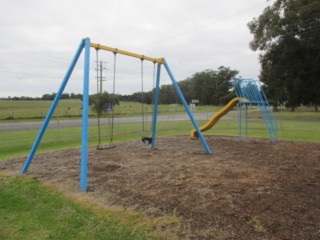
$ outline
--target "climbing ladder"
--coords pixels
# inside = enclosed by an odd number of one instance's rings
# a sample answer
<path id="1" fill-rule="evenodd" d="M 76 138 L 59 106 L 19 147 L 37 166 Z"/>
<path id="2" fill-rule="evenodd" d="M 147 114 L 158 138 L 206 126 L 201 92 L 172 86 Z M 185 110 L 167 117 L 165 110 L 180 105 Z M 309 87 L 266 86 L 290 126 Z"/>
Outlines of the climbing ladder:
<path id="1" fill-rule="evenodd" d="M 242 110 L 242 106 L 245 105 L 246 107 L 246 136 L 248 131 L 247 128 L 247 105 L 256 105 L 258 108 L 262 117 L 270 138 L 273 143 L 280 140 L 278 134 L 278 128 L 275 117 L 269 104 L 262 87 L 259 81 L 251 79 L 234 79 L 233 82 L 234 89 L 236 94 L 238 98 L 246 100 L 240 100 L 239 105 L 239 137 L 241 141 L 242 127 L 242 115 L 241 117 Z"/>

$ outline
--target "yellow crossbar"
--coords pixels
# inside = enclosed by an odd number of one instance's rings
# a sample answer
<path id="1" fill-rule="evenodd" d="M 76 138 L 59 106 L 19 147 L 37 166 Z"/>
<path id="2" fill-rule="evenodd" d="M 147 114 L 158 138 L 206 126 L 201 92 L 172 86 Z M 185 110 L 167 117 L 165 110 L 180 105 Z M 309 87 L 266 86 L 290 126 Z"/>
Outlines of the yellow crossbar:
<path id="1" fill-rule="evenodd" d="M 107 51 L 113 52 L 114 53 L 118 53 L 120 54 L 129 56 L 137 58 L 144 60 L 151 61 L 156 63 L 163 64 L 163 59 L 161 58 L 154 58 L 143 55 L 138 54 L 122 50 L 115 48 L 113 48 L 106 46 L 94 43 L 91 43 L 90 46 L 97 49 L 101 49 Z"/>

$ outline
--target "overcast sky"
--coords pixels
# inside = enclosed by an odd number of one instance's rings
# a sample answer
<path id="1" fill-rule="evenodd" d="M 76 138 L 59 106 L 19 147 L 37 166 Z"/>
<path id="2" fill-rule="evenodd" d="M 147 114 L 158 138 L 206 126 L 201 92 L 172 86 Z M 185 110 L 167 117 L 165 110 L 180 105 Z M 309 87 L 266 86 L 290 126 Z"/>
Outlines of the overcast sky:
<path id="1" fill-rule="evenodd" d="M 253 52 L 248 48 L 252 37 L 247 27 L 247 23 L 260 15 L 265 7 L 274 1 L 258 0 L 166 0 L 159 1 L 143 0 L 69 0 L 59 1 L 37 0 L 12 0 L 3 2 L 0 9 L 0 35 L 0 97 L 17 96 L 41 96 L 45 93 L 56 92 L 65 74 L 77 48 L 82 38 L 90 36 L 91 42 L 97 43 L 153 57 L 165 57 L 177 80 L 183 80 L 197 72 L 207 69 L 216 69 L 220 66 L 225 66 L 238 70 L 243 78 L 258 78 L 260 66 L 258 60 L 258 53 Z M 116 93 L 126 94 L 141 91 L 141 60 L 119 55 L 117 59 L 116 86 Z M 69 81 L 65 92 L 82 93 L 83 71 L 83 55 Z M 99 59 L 106 63 L 104 91 L 112 92 L 113 53 L 99 51 Z M 144 62 L 144 91 L 150 90 L 152 86 L 153 63 Z M 90 93 L 96 93 L 95 69 L 96 51 L 91 49 Z M 169 84 L 170 81 L 163 67 L 161 74 L 161 84 Z"/>

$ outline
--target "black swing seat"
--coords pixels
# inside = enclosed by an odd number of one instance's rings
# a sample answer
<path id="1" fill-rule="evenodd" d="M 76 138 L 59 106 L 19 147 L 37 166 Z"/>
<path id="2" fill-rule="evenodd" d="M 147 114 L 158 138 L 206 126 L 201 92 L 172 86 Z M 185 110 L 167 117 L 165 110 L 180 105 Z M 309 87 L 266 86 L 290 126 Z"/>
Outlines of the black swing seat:
<path id="1" fill-rule="evenodd" d="M 142 137 L 141 139 L 143 143 L 147 144 L 151 144 L 152 142 L 152 137 Z"/>
<path id="2" fill-rule="evenodd" d="M 115 146 L 114 145 L 110 145 L 108 146 L 96 146 L 96 150 L 105 150 L 115 148 Z"/>

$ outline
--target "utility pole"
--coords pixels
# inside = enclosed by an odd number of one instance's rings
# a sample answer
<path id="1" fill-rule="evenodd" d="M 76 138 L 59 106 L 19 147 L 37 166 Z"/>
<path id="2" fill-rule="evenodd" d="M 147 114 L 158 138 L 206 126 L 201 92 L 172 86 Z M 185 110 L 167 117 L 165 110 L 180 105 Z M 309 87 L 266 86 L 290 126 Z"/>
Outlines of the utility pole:
<path id="1" fill-rule="evenodd" d="M 106 77 L 103 77 L 103 74 L 104 70 L 107 70 L 106 63 L 107 65 L 107 62 L 99 61 L 97 61 L 96 72 L 97 76 L 96 74 L 97 84 L 97 93 L 98 93 L 102 94 L 103 92 L 103 82 L 106 81 Z"/>
<path id="2" fill-rule="evenodd" d="M 97 55 L 96 62 L 96 71 L 97 89 L 97 94 L 101 93 L 100 94 L 100 97 L 98 94 L 98 107 L 97 111 L 98 119 L 97 117 L 98 123 L 98 148 L 102 148 L 101 141 L 100 120 L 100 119 L 102 112 L 103 106 L 101 106 L 101 101 L 103 90 L 103 81 L 106 81 L 106 77 L 103 77 L 103 70 L 107 70 L 106 65 L 107 63 L 102 61 L 101 59 L 99 62 L 98 53 L 98 49 L 96 49 L 97 51 L 96 57 Z"/>

